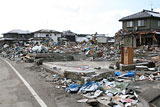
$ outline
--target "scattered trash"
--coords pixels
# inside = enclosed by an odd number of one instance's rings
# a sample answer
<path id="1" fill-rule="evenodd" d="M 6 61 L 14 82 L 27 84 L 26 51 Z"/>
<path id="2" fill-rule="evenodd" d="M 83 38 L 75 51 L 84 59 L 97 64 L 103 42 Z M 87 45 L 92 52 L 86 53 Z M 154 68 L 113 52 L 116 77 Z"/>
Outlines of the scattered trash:
<path id="1" fill-rule="evenodd" d="M 74 93 L 78 92 L 81 86 L 82 85 L 74 84 L 70 84 L 70 85 L 67 89 L 66 87 L 66 92 L 73 93 Z"/>
<path id="2" fill-rule="evenodd" d="M 79 91 L 79 93 L 83 93 L 92 92 L 96 91 L 98 88 L 98 83 L 97 83 L 93 81 L 90 81 L 88 82 L 81 87 Z"/>
<path id="3" fill-rule="evenodd" d="M 148 78 L 143 75 L 142 74 L 139 78 L 139 80 L 146 80 L 144 79 Z"/>
<path id="4" fill-rule="evenodd" d="M 116 76 L 119 76 L 123 73 L 118 72 L 114 72 L 115 77 Z"/>
<path id="5" fill-rule="evenodd" d="M 86 94 L 83 95 L 84 97 L 89 98 L 91 99 L 96 98 L 101 95 L 103 91 L 97 90 L 94 92 L 94 95 L 90 95 Z"/>
<path id="6" fill-rule="evenodd" d="M 127 107 L 135 105 L 139 103 L 139 91 L 136 90 L 141 88 L 139 86 L 131 87 L 135 89 L 133 90 L 128 88 L 130 84 L 134 82 L 132 77 L 134 77 L 136 82 L 140 80 L 142 82 L 146 80 L 153 81 L 160 81 L 160 55 L 159 57 L 160 47 L 151 47 L 145 46 L 134 50 L 135 56 L 134 63 L 135 69 L 131 71 L 126 67 L 125 72 L 119 71 L 122 64 L 120 62 L 120 50 L 115 48 L 111 45 L 106 44 L 106 45 L 97 44 L 95 41 L 91 41 L 76 43 L 73 46 L 72 43 L 66 41 L 65 44 L 61 45 L 51 43 L 47 40 L 42 40 L 36 44 L 32 41 L 28 44 L 24 43 L 24 46 L 19 43 L 13 45 L 3 44 L 1 52 L 1 56 L 7 58 L 11 60 L 19 61 L 20 60 L 24 62 L 28 62 L 33 63 L 31 62 L 40 63 L 36 66 L 42 65 L 43 61 L 73 61 L 75 60 L 80 61 L 84 60 L 89 61 L 115 61 L 109 66 L 113 71 L 112 76 L 107 75 L 99 78 L 95 80 L 90 77 L 96 77 L 95 72 L 86 73 L 91 67 L 87 65 L 77 66 L 73 68 L 80 72 L 82 71 L 83 76 L 79 73 L 77 73 L 79 80 L 69 78 L 65 77 L 65 78 L 60 76 L 56 74 L 52 74 L 49 77 L 46 73 L 41 73 L 40 76 L 48 82 L 54 83 L 55 89 L 65 89 L 66 92 L 71 93 L 75 93 L 80 94 L 88 99 L 81 99 L 76 101 L 79 103 L 93 103 L 97 102 L 106 106 L 119 107 L 123 107 L 121 106 Z M 105 69 L 100 65 L 92 69 L 97 71 L 101 72 Z M 52 65 L 52 70 L 57 71 L 63 69 Z M 81 80 L 80 75 L 84 78 L 90 78 L 87 80 Z"/>
<path id="7" fill-rule="evenodd" d="M 129 71 L 129 72 L 121 75 L 118 77 L 134 77 L 135 76 L 135 72 L 133 71 Z"/>
<path id="8" fill-rule="evenodd" d="M 87 99 L 81 99 L 76 101 L 79 103 L 85 103 L 89 100 Z"/>

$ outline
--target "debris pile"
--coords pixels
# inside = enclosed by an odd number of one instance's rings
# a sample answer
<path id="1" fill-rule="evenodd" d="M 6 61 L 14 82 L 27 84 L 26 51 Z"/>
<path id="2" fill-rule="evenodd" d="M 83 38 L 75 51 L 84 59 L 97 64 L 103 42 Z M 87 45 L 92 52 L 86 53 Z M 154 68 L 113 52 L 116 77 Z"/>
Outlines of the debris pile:
<path id="1" fill-rule="evenodd" d="M 156 81 L 154 82 L 159 81 L 159 72 L 152 71 L 148 72 L 144 71 L 131 71 L 127 72 L 121 71 L 114 71 L 114 76 L 112 75 L 108 76 L 110 75 L 104 77 L 99 80 L 92 81 L 91 78 L 85 78 L 84 80 L 72 79 L 68 78 L 60 77 L 59 76 L 54 74 L 52 77 L 53 80 L 56 88 L 60 89 L 64 89 L 67 93 L 75 93 L 79 94 L 83 96 L 81 99 L 77 99 L 77 102 L 80 103 L 87 103 L 91 105 L 95 105 L 99 106 L 101 105 L 106 106 L 110 106 L 110 107 L 114 106 L 123 107 L 127 107 L 136 106 L 134 107 L 144 106 L 145 104 L 149 105 L 148 102 L 143 102 L 143 100 L 145 99 L 141 98 L 142 91 L 141 93 L 140 90 L 139 86 L 134 86 L 133 88 L 132 84 L 133 84 L 140 81 L 151 81 L 149 82 Z M 89 66 L 82 66 L 76 69 L 80 70 L 85 70 L 89 68 Z M 59 69 L 56 67 L 52 68 L 55 69 Z"/>
<path id="2" fill-rule="evenodd" d="M 129 84 L 128 82 L 122 81 L 122 79 L 103 79 L 99 81 L 94 81 L 86 80 L 85 83 L 81 84 L 83 83 L 80 81 L 73 80 L 59 77 L 59 76 L 55 74 L 51 77 L 53 77 L 53 83 L 55 84 L 55 88 L 64 89 L 68 93 L 75 93 L 80 94 L 84 97 L 82 99 L 78 99 L 77 102 L 82 103 L 87 103 L 91 105 L 94 103 L 100 104 L 106 106 L 111 106 L 109 107 L 116 106 L 123 107 L 136 106 L 140 103 L 137 95 L 136 92 L 131 89 L 128 88 Z M 125 75 L 128 76 L 134 76 L 132 75 Z M 116 72 L 115 74 L 117 74 Z M 108 76 L 107 78 L 109 78 Z"/>
<path id="3" fill-rule="evenodd" d="M 136 91 L 132 90 L 132 88 L 129 88 L 129 85 L 134 81 L 130 78 L 134 78 L 135 76 L 135 72 L 133 71 L 131 71 L 126 73 L 116 72 L 114 73 L 115 77 L 114 79 L 113 76 L 107 77 L 97 81 L 91 81 L 90 78 L 87 78 L 82 81 L 83 80 L 78 80 L 61 77 L 56 74 L 51 75 L 53 76 L 46 75 L 45 78 L 47 82 L 50 82 L 54 84 L 55 88 L 62 89 L 63 89 L 68 93 L 75 93 L 79 94 L 83 96 L 82 99 L 77 99 L 77 102 L 80 103 L 87 103 L 91 105 L 93 105 L 96 103 L 97 105 L 110 106 L 108 107 L 117 106 L 122 107 L 127 106 L 125 107 L 133 106 L 142 105 L 140 101 L 139 102 L 139 97 Z M 44 70 L 46 69 L 41 69 Z M 55 69 L 57 69 L 56 67 Z M 126 78 L 123 78 L 124 77 Z"/>
<path id="4" fill-rule="evenodd" d="M 140 81 L 155 82 L 159 82 L 160 78 L 160 47 L 153 47 L 143 46 L 134 50 L 134 63 L 131 67 L 125 66 L 124 67 L 120 60 L 121 54 L 120 50 L 116 49 L 112 46 L 98 44 L 92 41 L 77 43 L 72 43 L 68 42 L 63 45 L 56 45 L 46 41 L 42 41 L 38 43 L 31 42 L 29 45 L 21 45 L 17 43 L 13 45 L 9 45 L 5 44 L 1 50 L 1 56 L 8 58 L 11 60 L 26 62 L 35 62 L 35 64 L 41 67 L 40 71 L 40 76 L 45 79 L 46 82 L 50 82 L 58 89 L 64 89 L 66 92 L 71 94 L 74 93 L 81 95 L 83 99 L 77 99 L 77 103 L 87 103 L 93 106 L 121 107 L 138 107 L 144 105 L 141 96 L 142 92 L 131 85 Z M 102 63 L 99 64 L 99 66 L 94 66 L 93 68 L 94 63 L 102 62 L 107 61 L 114 62 L 110 66 L 111 69 L 105 68 Z M 50 69 L 50 74 L 46 74 L 49 73 L 45 71 L 45 62 L 54 62 L 54 64 L 50 64 L 51 68 Z M 86 64 L 83 62 L 87 60 Z M 55 63 L 59 61 L 61 63 Z M 75 64 L 80 64 L 78 66 Z M 83 63 L 82 66 L 80 63 Z M 68 62 L 66 63 L 62 62 Z"/>
<path id="5" fill-rule="evenodd" d="M 23 44 L 15 43 L 14 45 L 10 45 L 4 44 L 2 50 L 1 48 L 2 53 L 1 53 L 3 57 L 7 57 L 12 60 L 15 60 L 20 59 L 25 62 L 32 62 L 39 58 L 47 59 L 52 58 L 54 61 L 57 57 L 58 59 L 55 61 L 60 60 L 82 60 L 91 60 L 89 61 L 99 60 L 104 61 L 102 60 L 114 61 L 120 58 L 120 53 L 119 51 L 114 49 L 114 47 L 106 45 L 102 45 L 95 43 L 91 43 L 94 41 L 83 42 L 79 43 L 75 43 L 67 42 L 67 44 L 61 45 L 57 45 L 51 44 L 49 41 L 45 40 L 44 40 L 40 42 L 36 42 L 30 41 L 29 44 L 26 44 L 26 43 L 22 45 Z M 43 55 L 40 57 L 34 57 L 37 55 Z M 48 56 L 50 55 L 52 56 L 50 57 Z M 49 55 L 47 55 L 48 53 Z M 50 54 L 54 54 L 52 55 Z"/>

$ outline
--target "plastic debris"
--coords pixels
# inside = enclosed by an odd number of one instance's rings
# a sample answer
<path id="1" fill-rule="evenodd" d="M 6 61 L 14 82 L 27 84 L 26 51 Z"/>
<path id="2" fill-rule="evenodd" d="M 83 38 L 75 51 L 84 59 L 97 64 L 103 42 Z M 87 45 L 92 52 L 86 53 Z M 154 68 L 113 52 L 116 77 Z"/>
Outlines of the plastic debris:
<path id="1" fill-rule="evenodd" d="M 81 86 L 82 85 L 74 84 L 70 84 L 70 85 L 67 89 L 66 87 L 66 92 L 73 93 L 71 92 L 75 93 L 78 92 Z"/>
<path id="2" fill-rule="evenodd" d="M 135 72 L 133 71 L 129 71 L 129 72 L 121 75 L 118 77 L 134 77 L 135 76 Z"/>
<path id="3" fill-rule="evenodd" d="M 85 47 L 85 51 L 89 51 L 90 50 L 90 46 L 89 45 L 86 49 Z"/>
<path id="4" fill-rule="evenodd" d="M 93 81 L 90 81 L 88 82 L 81 87 L 79 91 L 81 93 L 92 92 L 97 90 L 98 88 L 98 83 L 97 83 Z"/>
<path id="5" fill-rule="evenodd" d="M 139 80 L 143 80 L 147 78 L 143 75 L 142 74 L 139 78 Z"/>
<path id="6" fill-rule="evenodd" d="M 76 101 L 79 103 L 85 103 L 89 100 L 87 99 L 81 99 Z"/>
<path id="7" fill-rule="evenodd" d="M 84 97 L 89 98 L 91 99 L 96 98 L 101 95 L 103 91 L 97 90 L 94 92 L 94 95 L 90 95 L 86 94 L 83 95 Z"/>
<path id="8" fill-rule="evenodd" d="M 116 76 L 119 76 L 123 73 L 118 72 L 114 72 L 115 77 Z"/>

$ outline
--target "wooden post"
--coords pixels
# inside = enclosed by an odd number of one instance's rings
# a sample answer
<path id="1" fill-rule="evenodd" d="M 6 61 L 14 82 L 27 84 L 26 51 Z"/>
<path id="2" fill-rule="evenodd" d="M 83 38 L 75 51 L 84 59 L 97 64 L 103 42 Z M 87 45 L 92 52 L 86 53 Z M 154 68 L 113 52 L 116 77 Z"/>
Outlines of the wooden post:
<path id="1" fill-rule="evenodd" d="M 125 65 L 133 64 L 133 60 L 134 54 L 133 47 L 122 47 L 121 50 L 121 63 Z"/>
<path id="2" fill-rule="evenodd" d="M 121 48 L 121 63 L 125 65 L 128 65 L 133 64 L 134 49 L 133 47 L 135 45 L 133 44 L 134 42 L 133 37 L 131 36 L 126 37 L 124 39 L 124 43 Z"/>
<path id="3" fill-rule="evenodd" d="M 124 47 L 121 47 L 121 64 L 124 64 Z"/>
<path id="4" fill-rule="evenodd" d="M 124 50 L 124 57 L 123 55 L 124 59 L 124 64 L 126 65 L 133 64 L 133 58 L 134 54 L 133 47 L 125 47 Z"/>

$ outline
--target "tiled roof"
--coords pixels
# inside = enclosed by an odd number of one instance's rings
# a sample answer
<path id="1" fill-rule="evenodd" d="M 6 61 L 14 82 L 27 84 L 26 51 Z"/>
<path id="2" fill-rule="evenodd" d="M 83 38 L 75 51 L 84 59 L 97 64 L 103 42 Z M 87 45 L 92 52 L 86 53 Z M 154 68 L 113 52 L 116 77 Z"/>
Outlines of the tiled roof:
<path id="1" fill-rule="evenodd" d="M 20 30 L 18 29 L 14 29 L 16 30 L 12 30 L 6 33 L 3 34 L 7 34 L 10 33 L 21 34 L 30 34 L 32 32 Z"/>
<path id="2" fill-rule="evenodd" d="M 45 29 L 41 29 L 41 30 L 36 31 L 33 33 L 61 33 L 61 32 L 54 30 Z"/>
<path id="3" fill-rule="evenodd" d="M 136 19 L 146 18 L 153 17 L 160 18 L 160 13 L 158 12 L 151 11 L 147 10 L 142 10 L 144 11 L 138 12 L 138 13 L 127 16 L 120 19 L 119 21 L 129 20 Z"/>
<path id="4" fill-rule="evenodd" d="M 70 35 L 74 36 L 77 34 L 69 30 L 66 31 L 63 31 L 63 35 L 69 35 L 72 36 Z"/>

